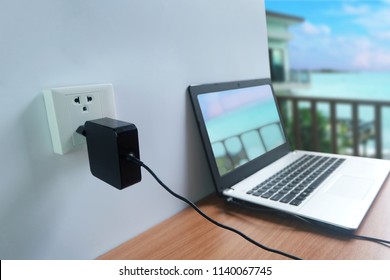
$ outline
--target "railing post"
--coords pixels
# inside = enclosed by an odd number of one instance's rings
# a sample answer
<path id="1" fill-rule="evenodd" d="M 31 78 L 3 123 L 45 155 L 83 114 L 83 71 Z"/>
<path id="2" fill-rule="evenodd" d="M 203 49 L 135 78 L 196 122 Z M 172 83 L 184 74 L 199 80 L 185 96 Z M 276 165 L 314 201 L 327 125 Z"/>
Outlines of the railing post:
<path id="1" fill-rule="evenodd" d="M 381 114 L 381 106 L 380 104 L 376 104 L 375 107 L 375 131 L 376 151 L 376 156 L 377 158 L 381 158 L 383 157 L 382 150 L 382 124 L 381 119 L 382 121 Z"/>
<path id="2" fill-rule="evenodd" d="M 331 101 L 330 104 L 330 116 L 331 134 L 331 145 L 332 153 L 336 153 L 336 155 L 338 151 L 337 142 L 337 130 L 336 111 L 336 106 L 334 101 Z"/>
<path id="3" fill-rule="evenodd" d="M 293 110 L 293 127 L 295 143 L 296 149 L 302 149 L 301 135 L 300 130 L 300 123 L 299 125 L 300 119 L 298 107 L 298 101 L 295 99 L 292 100 Z"/>
<path id="4" fill-rule="evenodd" d="M 318 130 L 317 111 L 317 103 L 315 100 L 311 100 L 311 113 L 312 121 L 313 125 L 312 130 L 313 148 L 312 146 L 313 151 L 319 151 L 319 139 L 318 134 L 319 130 Z"/>
<path id="5" fill-rule="evenodd" d="M 356 156 L 360 155 L 359 154 L 359 123 L 358 108 L 358 104 L 355 102 L 353 102 L 352 105 L 352 128 L 353 146 L 353 154 Z"/>

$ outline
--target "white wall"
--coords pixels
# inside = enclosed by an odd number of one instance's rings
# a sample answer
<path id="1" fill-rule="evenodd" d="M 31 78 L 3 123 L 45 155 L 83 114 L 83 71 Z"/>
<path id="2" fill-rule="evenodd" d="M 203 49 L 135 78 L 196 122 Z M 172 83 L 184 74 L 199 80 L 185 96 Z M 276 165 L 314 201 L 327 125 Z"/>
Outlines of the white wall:
<path id="1" fill-rule="evenodd" d="M 258 0 L 125 0 L 108 1 L 86 0 L 1 0 L 0 5 L 0 134 L 0 259 L 92 259 L 109 250 L 186 207 L 167 193 L 143 170 L 143 181 L 120 192 L 90 175 L 86 148 L 64 156 L 53 155 L 47 119 L 41 89 L 51 87 L 110 82 L 114 85 L 118 118 L 136 124 L 140 135 L 141 157 L 174 190 L 196 201 L 214 191 L 188 99 L 186 88 L 191 84 L 269 77 L 264 4 Z"/>

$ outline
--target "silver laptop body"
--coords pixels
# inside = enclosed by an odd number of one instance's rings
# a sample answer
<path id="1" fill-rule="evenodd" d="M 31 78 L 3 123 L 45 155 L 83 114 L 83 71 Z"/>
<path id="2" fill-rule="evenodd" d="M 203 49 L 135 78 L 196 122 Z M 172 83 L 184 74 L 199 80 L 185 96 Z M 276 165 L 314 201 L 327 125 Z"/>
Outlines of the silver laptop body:
<path id="1" fill-rule="evenodd" d="M 303 151 L 292 151 L 288 142 L 270 79 L 252 80 L 190 86 L 189 91 L 196 119 L 216 189 L 219 195 L 271 208 L 347 230 L 356 230 L 360 224 L 387 177 L 390 170 L 390 161 L 385 160 Z M 294 171 L 306 171 L 306 175 L 294 175 Z M 292 191 L 288 189 L 292 184 L 299 190 Z M 304 176 L 313 177 L 311 181 Z M 277 179 L 281 183 L 275 183 Z"/>

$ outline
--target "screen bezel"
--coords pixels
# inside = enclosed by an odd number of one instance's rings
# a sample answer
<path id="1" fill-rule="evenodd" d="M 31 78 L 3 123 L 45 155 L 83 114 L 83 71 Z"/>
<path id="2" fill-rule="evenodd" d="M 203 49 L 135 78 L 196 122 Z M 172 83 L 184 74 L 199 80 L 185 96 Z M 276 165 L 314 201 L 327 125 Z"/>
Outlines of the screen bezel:
<path id="1" fill-rule="evenodd" d="M 290 152 L 291 150 L 281 116 L 279 108 L 270 79 L 256 79 L 254 80 L 249 80 L 230 82 L 216 83 L 212 84 L 194 85 L 189 86 L 188 89 L 196 120 L 209 165 L 217 192 L 221 195 L 223 191 L 265 167 Z M 286 142 L 270 151 L 269 151 L 250 161 L 221 176 L 218 169 L 204 120 L 199 102 L 198 96 L 203 94 L 250 87 L 262 86 L 264 85 L 269 85 L 276 105 L 278 115 L 280 119 L 282 129 Z"/>

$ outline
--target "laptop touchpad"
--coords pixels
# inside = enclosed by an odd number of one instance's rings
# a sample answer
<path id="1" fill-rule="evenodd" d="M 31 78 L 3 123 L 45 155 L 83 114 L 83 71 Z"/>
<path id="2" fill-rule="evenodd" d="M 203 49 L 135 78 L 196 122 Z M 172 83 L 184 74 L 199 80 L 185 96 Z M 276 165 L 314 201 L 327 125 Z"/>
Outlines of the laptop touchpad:
<path id="1" fill-rule="evenodd" d="M 369 179 L 361 178 L 346 175 L 342 175 L 329 189 L 327 189 L 326 193 L 329 194 L 341 196 L 347 198 L 359 200 L 363 200 L 374 181 Z"/>

